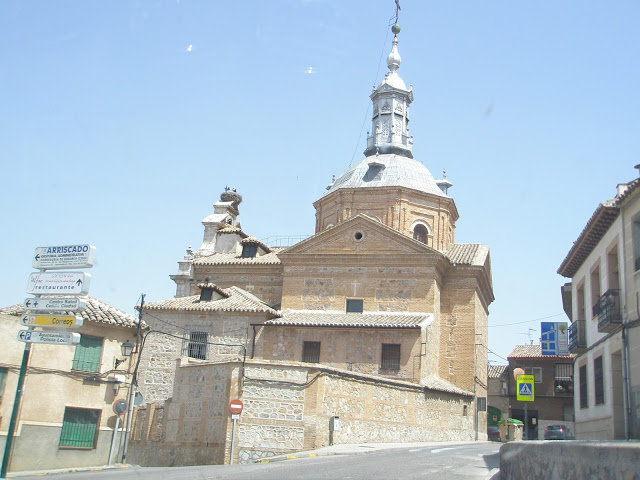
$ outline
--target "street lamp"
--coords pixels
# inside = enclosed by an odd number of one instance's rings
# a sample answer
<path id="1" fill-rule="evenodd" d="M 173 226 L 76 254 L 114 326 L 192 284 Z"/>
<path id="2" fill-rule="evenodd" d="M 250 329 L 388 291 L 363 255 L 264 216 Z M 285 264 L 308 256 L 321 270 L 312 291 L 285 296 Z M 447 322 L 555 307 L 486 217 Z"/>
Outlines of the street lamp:
<path id="1" fill-rule="evenodd" d="M 128 358 L 129 357 L 130 357 L 133 351 L 134 345 L 128 340 L 122 344 L 121 347 L 121 351 L 123 356 Z M 119 365 L 126 361 L 126 358 L 120 359 L 115 359 L 114 369 L 117 369 Z"/>

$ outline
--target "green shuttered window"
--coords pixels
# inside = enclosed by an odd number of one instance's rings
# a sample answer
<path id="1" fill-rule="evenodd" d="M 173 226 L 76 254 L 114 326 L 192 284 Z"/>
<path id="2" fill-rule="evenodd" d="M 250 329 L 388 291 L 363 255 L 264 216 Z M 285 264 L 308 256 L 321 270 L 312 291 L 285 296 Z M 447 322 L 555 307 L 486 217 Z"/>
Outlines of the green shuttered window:
<path id="1" fill-rule="evenodd" d="M 94 337 L 83 335 L 82 334 L 80 342 L 76 347 L 72 367 L 73 370 L 92 372 L 98 372 L 99 370 L 103 339 L 99 337 Z"/>
<path id="2" fill-rule="evenodd" d="M 59 445 L 60 448 L 86 448 L 90 449 L 95 448 L 97 439 L 99 421 L 101 410 L 66 407 L 65 410 Z"/>

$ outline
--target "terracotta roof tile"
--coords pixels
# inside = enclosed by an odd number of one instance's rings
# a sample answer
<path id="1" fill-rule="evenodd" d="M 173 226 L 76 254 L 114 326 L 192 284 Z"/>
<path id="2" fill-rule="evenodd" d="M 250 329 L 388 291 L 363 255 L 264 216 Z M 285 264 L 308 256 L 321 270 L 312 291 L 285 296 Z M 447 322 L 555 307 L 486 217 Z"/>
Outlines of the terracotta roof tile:
<path id="1" fill-rule="evenodd" d="M 85 311 L 75 314 L 80 316 L 86 321 L 129 327 L 137 327 L 138 323 L 138 318 L 131 314 L 122 311 L 105 303 L 98 299 L 90 296 L 80 297 L 87 302 L 87 307 Z M 0 309 L 0 313 L 15 316 L 21 316 L 28 311 L 21 303 Z M 64 313 L 73 314 L 70 311 Z M 143 320 L 143 327 L 146 326 Z"/>
<path id="2" fill-rule="evenodd" d="M 277 312 L 252 294 L 238 287 L 234 286 L 223 290 L 229 297 L 216 300 L 204 301 L 200 301 L 200 295 L 182 297 L 166 300 L 152 302 L 145 304 L 145 309 L 152 310 L 195 311 L 204 311 L 213 312 L 217 311 L 236 312 L 267 313 L 275 316 Z"/>
<path id="3" fill-rule="evenodd" d="M 573 355 L 565 356 L 556 356 L 542 355 L 542 350 L 540 344 L 535 345 L 517 345 L 507 358 L 573 358 Z"/>
<path id="4" fill-rule="evenodd" d="M 243 257 L 236 253 L 217 253 L 207 256 L 197 257 L 192 264 L 196 265 L 211 265 L 252 264 L 280 264 L 281 262 L 277 255 L 277 254 L 285 248 L 279 248 L 273 247 L 271 252 L 264 255 L 253 257 Z"/>
<path id="5" fill-rule="evenodd" d="M 488 365 L 488 378 L 503 378 L 507 373 L 508 366 L 506 365 Z"/>
<path id="6" fill-rule="evenodd" d="M 419 329 L 431 314 L 423 313 L 395 312 L 377 312 L 349 313 L 333 311 L 293 310 L 281 311 L 282 317 L 267 321 L 264 325 L 323 327 L 330 327 L 334 328 L 345 327 L 410 329 L 414 328 Z"/>
<path id="7" fill-rule="evenodd" d="M 445 254 L 452 264 L 465 265 L 483 265 L 489 250 L 487 246 L 479 244 L 453 244 Z"/>

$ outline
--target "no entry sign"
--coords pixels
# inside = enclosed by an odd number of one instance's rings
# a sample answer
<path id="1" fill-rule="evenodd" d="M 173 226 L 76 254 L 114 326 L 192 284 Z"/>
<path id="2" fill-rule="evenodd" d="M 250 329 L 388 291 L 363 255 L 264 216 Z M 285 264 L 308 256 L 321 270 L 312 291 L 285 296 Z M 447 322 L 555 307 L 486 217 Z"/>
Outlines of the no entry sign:
<path id="1" fill-rule="evenodd" d="M 239 414 L 242 412 L 243 408 L 243 403 L 240 399 L 235 399 L 231 401 L 229 405 L 229 409 L 230 413 L 235 414 Z"/>

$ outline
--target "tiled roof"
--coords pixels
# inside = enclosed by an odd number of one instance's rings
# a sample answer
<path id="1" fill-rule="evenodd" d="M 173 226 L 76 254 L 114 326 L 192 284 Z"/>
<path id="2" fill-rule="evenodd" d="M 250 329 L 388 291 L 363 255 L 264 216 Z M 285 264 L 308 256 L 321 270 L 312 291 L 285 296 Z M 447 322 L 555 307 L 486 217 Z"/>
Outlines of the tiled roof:
<path id="1" fill-rule="evenodd" d="M 378 312 L 348 313 L 333 311 L 295 310 L 284 310 L 281 318 L 277 318 L 267 321 L 264 325 L 293 326 L 329 327 L 392 328 L 396 329 L 419 328 L 429 318 L 430 314 L 424 313 L 390 312 Z"/>
<path id="2" fill-rule="evenodd" d="M 223 290 L 229 297 L 216 300 L 206 301 L 200 301 L 200 295 L 181 297 L 165 300 L 147 303 L 144 308 L 148 310 L 196 311 L 216 312 L 214 311 L 239 312 L 265 313 L 276 315 L 276 311 L 250 293 L 238 287 L 234 286 Z"/>
<path id="3" fill-rule="evenodd" d="M 217 253 L 207 256 L 198 257 L 193 261 L 194 265 L 220 265 L 243 264 L 280 264 L 281 262 L 277 255 L 277 254 L 285 248 L 279 248 L 273 247 L 271 252 L 260 256 L 245 258 L 235 252 L 231 253 Z"/>
<path id="4" fill-rule="evenodd" d="M 456 394 L 469 395 L 471 393 L 453 384 L 438 377 L 434 376 L 429 376 L 420 383 L 430 390 L 437 390 Z"/>
<path id="5" fill-rule="evenodd" d="M 223 234 L 237 234 L 241 236 L 243 238 L 247 238 L 248 236 L 244 231 L 243 233 L 242 229 L 236 226 L 230 225 L 228 225 L 218 230 L 218 233 Z"/>
<path id="6" fill-rule="evenodd" d="M 638 178 L 627 184 L 624 191 L 613 199 L 600 203 L 567 254 L 557 271 L 561 275 L 567 278 L 572 278 L 611 226 L 618 216 L 620 211 L 620 206 L 624 200 L 637 190 L 640 185 L 640 178 Z"/>
<path id="7" fill-rule="evenodd" d="M 506 374 L 508 367 L 507 365 L 488 365 L 488 378 L 501 378 Z"/>
<path id="8" fill-rule="evenodd" d="M 101 301 L 91 296 L 81 297 L 86 302 L 87 306 L 86 310 L 75 314 L 81 316 L 84 321 L 89 321 L 99 323 L 129 327 L 137 327 L 138 323 L 138 319 L 134 315 L 124 312 Z M 17 304 L 4 308 L 0 309 L 1 314 L 16 316 L 20 316 L 26 313 L 27 309 L 21 304 Z M 74 313 L 67 312 L 69 315 Z M 145 326 L 143 320 L 143 327 Z"/>
<path id="9" fill-rule="evenodd" d="M 508 356 L 508 358 L 561 358 L 573 358 L 571 355 L 567 356 L 556 356 L 542 355 L 542 350 L 540 344 L 534 345 L 517 345 L 514 349 Z"/>
<path id="10" fill-rule="evenodd" d="M 224 297 L 228 297 L 229 295 L 228 293 L 213 283 L 209 282 L 207 282 L 198 284 L 196 286 L 202 290 L 205 289 L 210 289 L 214 291 Z"/>
<path id="11" fill-rule="evenodd" d="M 267 253 L 271 251 L 269 247 L 267 245 L 257 238 L 252 236 L 248 236 L 250 237 L 245 238 L 239 242 L 243 245 L 248 244 L 254 244 L 258 246 L 263 249 Z"/>
<path id="12" fill-rule="evenodd" d="M 467 265 L 483 265 L 489 250 L 487 246 L 479 244 L 453 244 L 445 254 L 448 257 L 452 264 Z"/>

